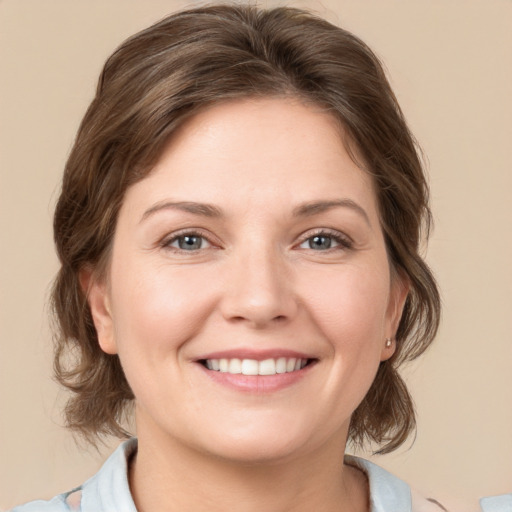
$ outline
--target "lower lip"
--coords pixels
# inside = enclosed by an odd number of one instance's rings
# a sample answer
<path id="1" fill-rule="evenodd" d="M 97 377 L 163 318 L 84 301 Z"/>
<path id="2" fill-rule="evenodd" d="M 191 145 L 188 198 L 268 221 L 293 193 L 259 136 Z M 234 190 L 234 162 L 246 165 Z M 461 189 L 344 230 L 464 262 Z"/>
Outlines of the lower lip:
<path id="1" fill-rule="evenodd" d="M 208 369 L 198 362 L 198 365 L 212 381 L 241 392 L 260 394 L 270 393 L 285 389 L 297 383 L 305 377 L 315 365 L 314 361 L 300 370 L 280 374 L 270 375 L 254 375 L 232 374 Z"/>

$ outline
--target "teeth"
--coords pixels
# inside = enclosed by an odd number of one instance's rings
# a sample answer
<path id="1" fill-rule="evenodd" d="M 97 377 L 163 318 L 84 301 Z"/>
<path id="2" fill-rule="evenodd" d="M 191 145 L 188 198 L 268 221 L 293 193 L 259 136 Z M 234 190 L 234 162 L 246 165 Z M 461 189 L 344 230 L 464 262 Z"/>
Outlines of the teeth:
<path id="1" fill-rule="evenodd" d="M 286 373 L 287 369 L 287 359 L 283 357 L 276 360 L 275 365 L 275 372 L 273 373 Z M 295 360 L 294 359 L 293 357 L 290 361 L 291 361 Z M 270 360 L 273 361 L 275 360 Z"/>
<path id="2" fill-rule="evenodd" d="M 282 359 L 278 359 L 277 362 L 273 359 L 267 359 L 260 362 L 258 366 L 258 374 L 263 375 L 273 375 L 276 373 L 284 373 L 279 370 L 279 364 Z"/>
<path id="3" fill-rule="evenodd" d="M 229 362 L 228 368 L 228 372 L 232 374 L 238 374 L 242 373 L 242 363 L 240 359 L 230 359 Z"/>
<path id="4" fill-rule="evenodd" d="M 259 373 L 259 364 L 257 360 L 243 359 L 241 365 L 242 369 L 242 373 L 245 375 L 258 375 Z"/>
<path id="5" fill-rule="evenodd" d="M 240 359 L 236 358 L 230 359 L 209 359 L 205 361 L 206 366 L 209 370 L 218 371 L 224 373 L 250 375 L 271 375 L 294 372 L 299 370 L 305 367 L 307 363 L 307 359 L 281 357 L 276 359 L 268 359 L 260 361 L 251 359 Z"/>

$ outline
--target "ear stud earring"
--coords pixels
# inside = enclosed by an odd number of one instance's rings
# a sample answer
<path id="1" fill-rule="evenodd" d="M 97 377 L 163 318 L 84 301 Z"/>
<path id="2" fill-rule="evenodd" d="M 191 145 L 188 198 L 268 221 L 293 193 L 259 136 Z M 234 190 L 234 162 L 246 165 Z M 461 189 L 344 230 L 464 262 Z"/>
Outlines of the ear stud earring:
<path id="1" fill-rule="evenodd" d="M 386 338 L 385 343 L 386 348 L 387 348 L 391 347 L 392 343 L 392 339 L 390 338 Z"/>

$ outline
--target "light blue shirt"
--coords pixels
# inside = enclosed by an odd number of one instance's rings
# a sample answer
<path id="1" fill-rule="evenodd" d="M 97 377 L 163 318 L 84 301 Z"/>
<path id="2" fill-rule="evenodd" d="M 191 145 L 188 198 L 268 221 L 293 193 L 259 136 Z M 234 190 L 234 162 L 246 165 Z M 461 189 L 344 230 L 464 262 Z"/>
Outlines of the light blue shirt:
<path id="1" fill-rule="evenodd" d="M 504 495 L 496 496 L 484 498 L 480 501 L 483 512 L 512 512 L 512 494 L 508 494 Z"/>
<path id="2" fill-rule="evenodd" d="M 135 437 L 121 444 L 113 454 L 106 461 L 98 473 L 88 480 L 81 486 L 67 493 L 61 494 L 48 501 L 34 501 L 14 508 L 11 512 L 137 512 L 130 492 L 128 480 L 128 461 L 130 457 L 137 449 L 137 441 Z M 410 487 L 404 482 L 377 465 L 358 457 L 346 456 L 345 463 L 359 468 L 367 475 L 370 489 L 371 507 L 371 512 L 439 512 L 444 509 L 430 500 L 412 496 Z"/>

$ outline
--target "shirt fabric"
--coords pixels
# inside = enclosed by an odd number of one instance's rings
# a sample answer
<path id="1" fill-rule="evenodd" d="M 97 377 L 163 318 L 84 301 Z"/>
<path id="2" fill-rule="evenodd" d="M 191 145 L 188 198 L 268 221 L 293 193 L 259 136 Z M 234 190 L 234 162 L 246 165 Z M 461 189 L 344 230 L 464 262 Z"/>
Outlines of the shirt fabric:
<path id="1" fill-rule="evenodd" d="M 14 508 L 11 512 L 137 512 L 129 489 L 128 476 L 128 461 L 137 448 L 137 439 L 133 438 L 121 444 L 113 454 L 106 461 L 99 472 L 79 487 L 69 492 L 61 494 L 48 501 L 37 500 Z M 345 463 L 358 468 L 364 472 L 368 478 L 370 491 L 371 512 L 439 512 L 445 510 L 433 500 L 427 500 L 414 493 L 407 484 L 382 468 L 364 459 L 346 455 Z M 499 509 L 488 509 L 493 512 Z"/>
<path id="2" fill-rule="evenodd" d="M 480 500 L 481 507 L 483 512 L 512 512 L 512 492 L 511 494 L 489 497 L 484 498 Z"/>

